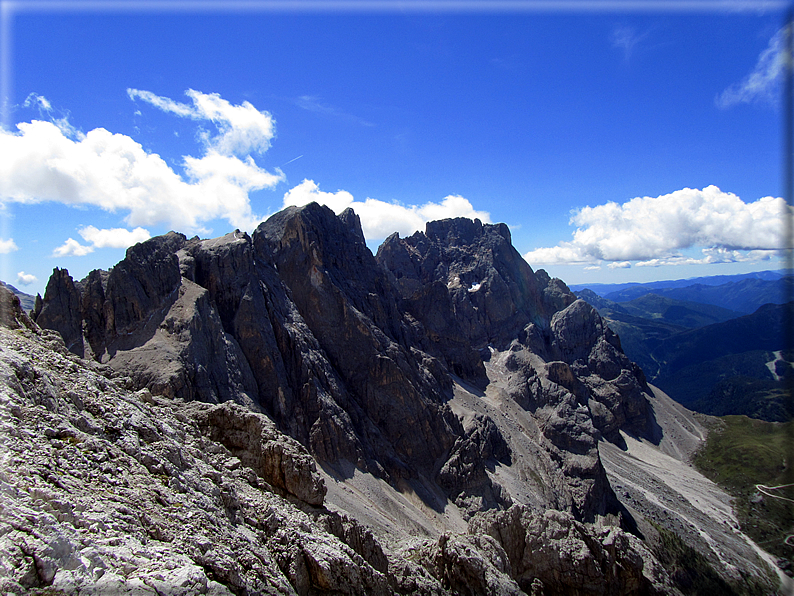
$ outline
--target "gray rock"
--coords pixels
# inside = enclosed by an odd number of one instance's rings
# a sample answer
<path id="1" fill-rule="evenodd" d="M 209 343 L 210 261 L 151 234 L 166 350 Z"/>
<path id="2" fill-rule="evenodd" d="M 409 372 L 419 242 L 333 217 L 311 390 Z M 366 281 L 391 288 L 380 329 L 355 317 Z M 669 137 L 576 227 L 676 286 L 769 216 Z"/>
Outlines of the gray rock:
<path id="1" fill-rule="evenodd" d="M 410 301 L 422 287 L 438 281 L 446 287 L 453 304 L 453 317 L 458 323 L 467 342 L 478 350 L 484 350 L 489 344 L 501 350 L 506 348 L 528 324 L 535 323 L 546 329 L 553 313 L 574 301 L 576 297 L 558 280 L 551 280 L 545 272 L 536 274 L 511 244 L 510 232 L 505 224 L 483 224 L 478 220 L 458 218 L 427 223 L 425 233 L 418 232 L 404 240 L 392 234 L 378 250 L 378 261 L 393 274 L 405 299 Z"/>
<path id="2" fill-rule="evenodd" d="M 470 523 L 469 531 L 474 534 L 483 534 L 491 537 L 501 546 L 509 560 L 512 576 L 527 594 L 542 587 L 544 594 L 586 594 L 623 595 L 643 593 L 650 594 L 675 593 L 670 580 L 663 570 L 653 569 L 657 576 L 646 577 L 643 572 L 646 560 L 650 562 L 654 560 L 649 551 L 640 545 L 636 538 L 615 527 L 603 527 L 589 526 L 576 521 L 571 514 L 555 510 L 536 511 L 524 506 L 515 505 L 507 511 L 478 514 Z"/>
<path id="3" fill-rule="evenodd" d="M 274 423 L 262 414 L 251 412 L 231 401 L 213 408 L 192 408 L 189 415 L 196 419 L 200 429 L 213 440 L 223 444 L 243 465 L 252 469 L 272 486 L 311 505 L 321 506 L 327 489 L 316 472 L 314 460 L 297 442 L 277 431 Z"/>
<path id="4" fill-rule="evenodd" d="M 160 399 L 146 390 L 130 392 L 67 351 L 54 352 L 40 334 L 0 329 L 0 415 L 4 465 L 0 473 L 0 584 L 6 593 L 21 594 L 44 590 L 61 594 L 216 594 L 317 594 L 322 592 L 392 594 L 388 578 L 303 509 L 315 509 L 324 492 L 310 456 L 298 443 L 279 433 L 266 418 L 230 403 L 218 406 Z M 342 534 L 375 554 L 380 547 L 349 519 Z"/>
<path id="5" fill-rule="evenodd" d="M 35 320 L 40 327 L 54 330 L 60 333 L 68 350 L 79 356 L 83 356 L 83 344 L 82 325 L 80 305 L 80 294 L 67 270 L 55 268 L 48 282 L 41 308 L 35 308 Z"/>

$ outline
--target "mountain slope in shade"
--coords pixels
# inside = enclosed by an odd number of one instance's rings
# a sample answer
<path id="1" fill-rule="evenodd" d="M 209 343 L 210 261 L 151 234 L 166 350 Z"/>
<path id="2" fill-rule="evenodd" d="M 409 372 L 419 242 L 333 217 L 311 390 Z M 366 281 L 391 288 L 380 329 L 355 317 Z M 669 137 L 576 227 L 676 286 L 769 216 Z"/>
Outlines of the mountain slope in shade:
<path id="1" fill-rule="evenodd" d="M 621 345 L 627 354 L 638 363 L 649 378 L 682 403 L 701 412 L 714 415 L 742 414 L 770 421 L 786 421 L 791 414 L 786 410 L 783 378 L 790 369 L 791 357 L 785 354 L 782 332 L 786 306 L 769 304 L 752 315 L 730 318 L 733 313 L 710 305 L 693 305 L 649 294 L 629 302 L 617 303 L 588 290 L 582 290 L 576 293 L 595 306 L 621 339 Z M 715 317 L 727 317 L 722 323 L 687 329 L 664 321 L 666 314 L 671 312 L 671 304 L 675 315 L 671 318 L 680 322 L 701 323 Z M 631 306 L 644 303 L 655 307 L 640 309 Z M 630 311 L 644 316 L 634 316 Z"/>
<path id="2" fill-rule="evenodd" d="M 792 415 L 785 408 L 784 376 L 791 373 L 791 356 L 784 353 L 785 344 L 783 334 L 786 311 L 793 306 L 767 304 L 752 314 L 725 322 L 681 333 L 661 342 L 651 351 L 650 357 L 658 367 L 653 374 L 654 382 L 685 405 L 715 415 L 744 414 L 768 420 L 785 421 Z"/>
<path id="3" fill-rule="evenodd" d="M 687 328 L 696 328 L 725 321 L 742 316 L 743 313 L 703 303 L 697 302 L 678 300 L 651 293 L 620 304 L 628 313 L 636 316 L 681 326 Z"/>

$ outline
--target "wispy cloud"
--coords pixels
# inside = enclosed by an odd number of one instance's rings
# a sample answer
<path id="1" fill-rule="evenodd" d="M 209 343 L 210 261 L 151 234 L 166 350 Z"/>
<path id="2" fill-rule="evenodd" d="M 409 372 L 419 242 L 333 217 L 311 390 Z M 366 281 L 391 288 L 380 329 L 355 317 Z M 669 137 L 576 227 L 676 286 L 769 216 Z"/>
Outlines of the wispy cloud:
<path id="1" fill-rule="evenodd" d="M 648 36 L 649 32 L 639 33 L 634 27 L 623 25 L 614 28 L 611 34 L 611 42 L 613 47 L 620 49 L 623 53 L 624 61 L 628 62 L 632 55 L 636 46 Z"/>
<path id="2" fill-rule="evenodd" d="M 786 38 L 789 33 L 788 27 L 783 27 L 770 40 L 767 46 L 761 53 L 753 70 L 741 81 L 727 88 L 715 98 L 715 102 L 718 107 L 725 109 L 741 103 L 762 103 L 775 104 L 777 101 L 781 82 L 784 76 L 786 65 L 791 63 L 791 57 L 787 56 L 786 43 Z"/>
<path id="3" fill-rule="evenodd" d="M 77 139 L 82 138 L 82 133 L 70 124 L 69 119 L 69 112 L 60 110 L 59 117 L 56 117 L 55 112 L 56 112 L 51 103 L 47 98 L 36 93 L 30 93 L 23 102 L 23 107 L 36 109 L 39 113 L 39 117 L 48 121 L 54 124 L 61 130 L 63 134 L 70 138 Z"/>
<path id="4" fill-rule="evenodd" d="M 184 93 L 193 101 L 192 105 L 183 104 L 147 91 L 127 89 L 128 96 L 133 100 L 140 99 L 161 110 L 182 117 L 186 117 L 196 120 L 209 120 L 218 128 L 218 134 L 213 135 L 206 131 L 201 131 L 200 136 L 209 150 L 228 156 L 236 155 L 245 156 L 253 152 L 264 153 L 270 146 L 270 142 L 275 134 L 275 121 L 268 112 L 258 110 L 246 100 L 239 105 L 234 105 L 223 99 L 216 93 L 207 94 L 190 89 Z"/>
<path id="5" fill-rule="evenodd" d="M 314 202 L 326 205 L 338 214 L 347 208 L 353 208 L 360 219 L 365 237 L 370 240 L 380 240 L 396 231 L 405 236 L 419 230 L 424 230 L 426 222 L 436 220 L 455 217 L 477 218 L 484 222 L 490 222 L 489 212 L 475 210 L 469 201 L 463 197 L 452 195 L 445 197 L 440 203 L 430 202 L 423 205 L 404 205 L 368 198 L 363 201 L 356 201 L 349 192 L 342 190 L 331 192 L 321 191 L 316 183 L 310 179 L 303 182 L 286 193 L 283 202 L 284 207 L 292 205 L 299 206 Z"/>
<path id="6" fill-rule="evenodd" d="M 787 208 L 783 198 L 765 197 L 747 204 L 734 194 L 725 192 L 713 185 L 700 190 L 687 188 L 657 197 L 637 197 L 621 205 L 613 202 L 577 210 L 569 222 L 577 226 L 572 240 L 553 247 L 535 249 L 524 256 L 532 264 L 592 264 L 607 261 L 610 268 L 630 266 L 633 260 L 640 266 L 654 266 L 675 264 L 728 262 L 765 259 L 786 247 L 781 218 Z M 681 250 L 701 248 L 703 256 L 698 259 L 682 255 Z"/>
<path id="7" fill-rule="evenodd" d="M 357 116 L 348 113 L 333 106 L 323 103 L 319 97 L 308 95 L 299 96 L 295 101 L 296 105 L 302 109 L 316 113 L 330 116 L 339 119 L 344 120 L 364 126 L 370 127 L 375 126 L 375 124 Z"/>
<path id="8" fill-rule="evenodd" d="M 128 136 L 97 128 L 85 134 L 71 135 L 55 123 L 38 120 L 18 123 L 16 132 L 0 129 L 0 199 L 4 203 L 36 203 L 50 201 L 71 205 L 94 206 L 111 212 L 128 211 L 125 222 L 133 227 L 163 224 L 185 232 L 206 232 L 203 223 L 222 217 L 237 228 L 251 230 L 263 219 L 252 212 L 249 192 L 273 187 L 284 179 L 282 171 L 269 172 L 258 166 L 250 154 L 265 152 L 275 133 L 275 122 L 267 112 L 260 112 L 247 102 L 235 106 L 217 95 L 190 90 L 186 93 L 193 103 L 188 106 L 146 91 L 130 89 L 128 95 L 174 115 L 213 123 L 215 132 L 201 131 L 202 156 L 183 156 L 184 175 L 177 173 L 157 153 L 147 153 L 140 144 Z M 67 254 L 75 254 L 92 247 L 80 248 L 74 243 L 60 248 Z M 41 107 L 51 104 L 37 95 L 34 99 Z"/>

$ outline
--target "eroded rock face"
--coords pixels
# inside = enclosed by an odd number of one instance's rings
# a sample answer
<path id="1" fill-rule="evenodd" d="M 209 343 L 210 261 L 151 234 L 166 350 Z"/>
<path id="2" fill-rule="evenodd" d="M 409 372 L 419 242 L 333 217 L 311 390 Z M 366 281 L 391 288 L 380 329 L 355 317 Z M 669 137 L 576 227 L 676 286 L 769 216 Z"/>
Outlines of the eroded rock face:
<path id="1" fill-rule="evenodd" d="M 279 433 L 265 417 L 232 404 L 216 405 L 161 399 L 145 389 L 132 391 L 125 388 L 130 378 L 116 377 L 110 367 L 76 358 L 64 348 L 53 350 L 46 335 L 35 328 L 23 334 L 0 328 L 0 413 L 4 464 L 0 472 L 3 507 L 0 511 L 0 589 L 7 594 L 26 594 L 44 588 L 60 594 L 167 594 L 190 596 L 197 594 L 242 594 L 393 593 L 385 572 L 382 553 L 365 528 L 322 507 L 323 485 L 306 450 L 295 441 Z M 380 571 L 369 564 L 358 551 L 368 552 Z"/>
<path id="2" fill-rule="evenodd" d="M 598 440 L 602 435 L 616 440 L 619 427 L 641 435 L 650 424 L 643 373 L 622 353 L 619 341 L 593 308 L 576 298 L 561 281 L 551 279 L 542 269 L 535 274 L 510 243 L 510 233 L 505 225 L 483 225 L 478 220 L 452 219 L 427 224 L 426 231 L 401 240 L 397 234 L 390 236 L 379 249 L 377 259 L 391 273 L 408 311 L 452 347 L 456 341 L 477 347 L 486 360 L 494 352 L 508 352 L 506 392 L 536 417 L 543 436 L 542 444 L 562 471 L 573 501 L 573 510 L 582 520 L 617 513 L 619 508 L 598 455 Z M 457 450 L 442 470 L 442 479 L 450 471 L 463 471 L 465 451 Z M 448 362 L 455 362 L 456 355 L 445 354 Z M 428 306 L 427 296 L 433 296 L 433 307 Z"/>
<path id="3" fill-rule="evenodd" d="M 589 405 L 594 424 L 604 436 L 610 437 L 620 428 L 642 436 L 649 432 L 650 414 L 646 395 L 650 392 L 640 367 L 630 361 L 622 351 L 619 339 L 606 324 L 594 308 L 582 300 L 578 300 L 555 314 L 551 321 L 552 343 L 550 353 L 556 358 L 570 365 L 571 372 L 582 385 L 577 395 Z M 574 391 L 574 381 L 560 380 L 560 384 Z"/>
<path id="4" fill-rule="evenodd" d="M 2 285 L 0 288 L 0 325 L 12 329 L 33 329 L 37 327 L 33 321 L 22 308 L 20 300 L 10 289 Z"/>
<path id="5" fill-rule="evenodd" d="M 213 594 L 676 594 L 643 544 L 618 528 L 624 513 L 608 483 L 598 451 L 602 435 L 618 441 L 618 429 L 641 434 L 648 421 L 644 378 L 622 353 L 619 342 L 594 311 L 574 299 L 563 283 L 528 267 L 511 245 L 507 227 L 465 220 L 437 221 L 409 239 L 389 238 L 376 259 L 367 250 L 357 216 L 350 210 L 337 217 L 327 208 L 311 205 L 280 212 L 250 235 L 238 231 L 210 241 L 170 234 L 136 246 L 111 272 L 95 271 L 77 284 L 59 269 L 35 309 L 37 321 L 59 331 L 42 330 L 4 297 L 3 321 L 17 332 L 0 331 L 0 443 L 7 468 L 0 469 L 0 589 L 16 594 L 44 586 L 70 593 Z M 401 519 L 423 515 L 407 545 L 382 541 L 352 517 L 324 508 L 343 491 L 378 512 L 378 523 L 400 507 Z M 313 462 L 336 483 L 328 493 Z M 386 486 L 392 501 L 363 493 Z"/>
<path id="6" fill-rule="evenodd" d="M 80 304 L 80 294 L 67 270 L 55 268 L 48 282 L 43 300 L 40 304 L 40 308 L 36 308 L 34 312 L 34 318 L 41 327 L 53 330 L 60 333 L 68 349 L 73 353 L 79 356 L 83 356 L 83 346 L 82 323 Z"/>
<path id="7" fill-rule="evenodd" d="M 463 431 L 459 421 L 443 403 L 451 392 L 451 380 L 443 363 L 417 347 L 416 337 L 425 335 L 420 326 L 400 310 L 398 293 L 365 245 L 358 218 L 350 211 L 337 217 L 329 209 L 315 205 L 283 211 L 261 225 L 252 237 L 240 232 L 205 241 L 171 233 L 129 248 L 126 258 L 107 273 L 96 271 L 76 285 L 64 270 L 54 276 L 38 317 L 42 324 L 62 332 L 78 355 L 96 359 L 131 377 L 135 385 L 164 396 L 215 403 L 232 401 L 270 413 L 278 426 L 310 449 L 322 462 L 350 461 L 361 469 L 395 482 L 422 473 L 429 475 Z"/>
<path id="8" fill-rule="evenodd" d="M 233 403 L 212 404 L 160 398 L 146 389 L 130 390 L 131 378 L 118 376 L 110 366 L 78 358 L 31 322 L 30 327 L 0 328 L 0 429 L 4 465 L 0 471 L 0 590 L 19 595 L 44 590 L 65 594 L 217 595 L 292 594 L 418 594 L 448 596 L 455 594 L 590 593 L 624 594 L 631 585 L 641 589 L 651 581 L 637 575 L 645 551 L 617 529 L 598 531 L 574 521 L 571 515 L 534 513 L 517 506 L 498 514 L 476 514 L 466 534 L 448 533 L 397 552 L 386 549 L 372 533 L 353 519 L 323 508 L 324 486 L 307 451 L 298 442 L 280 433 L 268 418 Z M 477 432 L 483 449 L 499 449 L 498 442 L 488 438 L 488 424 L 480 421 Z"/>
<path id="9" fill-rule="evenodd" d="M 637 538 L 615 527 L 596 528 L 576 521 L 569 513 L 552 510 L 541 512 L 517 504 L 506 511 L 479 514 L 470 522 L 469 533 L 488 535 L 502 548 L 508 560 L 512 576 L 525 593 L 560 594 L 624 595 L 635 594 L 665 594 L 675 592 L 666 573 L 655 564 L 655 559 Z"/>
<path id="10" fill-rule="evenodd" d="M 400 460 L 429 470 L 462 431 L 459 422 L 443 405 L 444 397 L 451 389 L 451 381 L 440 362 L 413 347 L 408 325 L 398 307 L 398 297 L 385 272 L 377 264 L 366 246 L 358 218 L 350 209 L 337 217 L 326 207 L 314 204 L 301 208 L 289 208 L 259 226 L 252 237 L 257 253 L 269 253 L 301 316 L 346 386 L 349 402 L 346 411 L 360 411 L 365 415 L 359 432 L 367 437 L 367 449 L 379 445 L 381 453 L 394 452 L 392 461 L 382 461 L 389 475 L 398 477 L 402 475 Z M 382 439 L 394 447 L 389 450 Z"/>
<path id="11" fill-rule="evenodd" d="M 193 415 L 203 432 L 212 439 L 224 445 L 243 465 L 252 469 L 273 486 L 311 505 L 322 505 L 326 490 L 324 485 L 316 473 L 314 461 L 297 442 L 277 431 L 274 423 L 262 414 L 251 412 L 231 401 L 211 409 L 201 408 Z"/>
<path id="12" fill-rule="evenodd" d="M 443 284 L 447 289 L 453 305 L 451 316 L 456 321 L 466 342 L 478 350 L 485 350 L 489 345 L 501 350 L 506 348 L 528 324 L 534 323 L 545 329 L 553 313 L 574 301 L 575 297 L 560 280 L 552 280 L 543 272 L 534 273 L 512 245 L 510 232 L 505 224 L 483 224 L 478 220 L 458 218 L 427 223 L 425 233 L 419 232 L 402 240 L 396 234 L 389 237 L 378 250 L 378 261 L 392 272 L 403 297 L 409 304 L 422 302 L 423 287 L 436 282 Z M 411 312 L 421 320 L 425 317 L 419 307 Z"/>

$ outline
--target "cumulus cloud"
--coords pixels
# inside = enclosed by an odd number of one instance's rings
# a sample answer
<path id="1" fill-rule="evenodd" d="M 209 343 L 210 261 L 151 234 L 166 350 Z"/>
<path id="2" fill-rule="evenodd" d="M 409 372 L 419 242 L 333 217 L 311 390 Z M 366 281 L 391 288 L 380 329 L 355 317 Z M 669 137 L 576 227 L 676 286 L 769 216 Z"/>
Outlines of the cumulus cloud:
<path id="1" fill-rule="evenodd" d="M 767 47 L 760 55 L 754 68 L 743 80 L 726 89 L 716 97 L 715 102 L 719 108 L 727 108 L 740 103 L 767 102 L 774 103 L 777 99 L 779 87 L 785 73 L 786 64 L 792 60 L 787 56 L 786 45 L 786 38 L 789 33 L 788 27 L 784 27 L 771 38 Z"/>
<path id="2" fill-rule="evenodd" d="M 632 265 L 630 261 L 622 261 L 620 262 L 612 262 L 607 265 L 608 269 L 630 268 Z"/>
<path id="3" fill-rule="evenodd" d="M 130 230 L 122 228 L 104 229 L 99 229 L 94 226 L 90 225 L 77 230 L 81 237 L 88 242 L 95 248 L 126 248 L 143 241 L 148 240 L 151 236 L 147 230 L 140 227 Z"/>
<path id="4" fill-rule="evenodd" d="M 84 245 L 72 238 L 68 238 L 64 244 L 54 249 L 52 255 L 54 257 L 84 256 L 93 252 L 98 248 L 126 248 L 149 239 L 151 235 L 146 229 L 139 227 L 132 230 L 121 228 L 99 229 L 92 225 L 79 228 L 78 233 L 88 244 Z"/>
<path id="5" fill-rule="evenodd" d="M 10 239 L 4 239 L 0 238 L 0 254 L 7 254 L 18 250 L 18 246 L 16 244 L 13 239 L 9 238 Z"/>
<path id="6" fill-rule="evenodd" d="M 172 170 L 158 154 L 146 152 L 133 138 L 98 128 L 76 136 L 55 123 L 36 120 L 17 124 L 17 133 L 0 129 L 0 199 L 4 202 L 31 203 L 54 201 L 69 205 L 94 206 L 111 212 L 128 211 L 125 221 L 130 226 L 165 224 L 186 232 L 203 232 L 205 222 L 220 218 L 241 229 L 253 229 L 262 218 L 253 213 L 249 198 L 249 192 L 273 187 L 284 179 L 283 172 L 270 173 L 259 167 L 250 155 L 237 156 L 243 152 L 265 152 L 274 133 L 274 122 L 268 113 L 257 111 L 248 101 L 237 107 L 216 95 L 187 91 L 194 105 L 180 104 L 144 91 L 130 90 L 130 97 L 143 99 L 152 105 L 180 116 L 213 121 L 219 134 L 204 133 L 205 152 L 201 157 L 183 156 L 184 176 Z"/>
<path id="7" fill-rule="evenodd" d="M 490 213 L 475 210 L 469 201 L 463 197 L 452 195 L 446 197 L 439 203 L 429 202 L 420 206 L 391 203 L 369 198 L 364 201 L 356 201 L 349 192 L 342 190 L 335 192 L 321 191 L 313 180 L 305 180 L 284 195 L 283 206 L 300 206 L 313 202 L 324 204 L 338 214 L 348 207 L 353 208 L 360 219 L 365 237 L 371 240 L 382 239 L 396 231 L 405 236 L 419 230 L 423 231 L 427 221 L 457 217 L 477 218 L 486 223 L 490 222 Z"/>
<path id="8" fill-rule="evenodd" d="M 611 267 L 624 267 L 637 260 L 637 265 L 652 266 L 672 264 L 728 262 L 768 258 L 786 246 L 781 218 L 787 208 L 783 198 L 765 197 L 747 204 L 734 194 L 725 192 L 713 185 L 700 190 L 687 188 L 657 197 L 637 197 L 623 204 L 611 202 L 593 207 L 585 207 L 573 213 L 570 223 L 577 226 L 572 242 L 562 242 L 557 247 L 538 248 L 523 256 L 532 264 L 588 264 L 609 260 Z M 704 256 L 699 259 L 683 256 L 680 251 L 700 247 Z"/>
<path id="9" fill-rule="evenodd" d="M 37 277 L 32 274 L 28 274 L 23 271 L 18 272 L 16 281 L 18 284 L 27 286 L 37 281 Z"/>
<path id="10" fill-rule="evenodd" d="M 64 244 L 54 249 L 52 255 L 54 257 L 84 256 L 93 252 L 94 248 L 91 246 L 82 245 L 77 241 L 70 237 L 66 241 Z"/>

